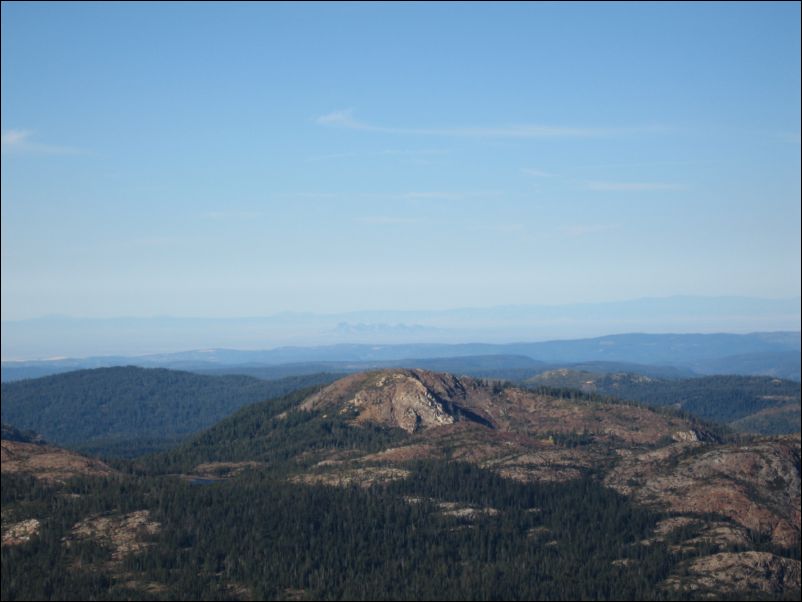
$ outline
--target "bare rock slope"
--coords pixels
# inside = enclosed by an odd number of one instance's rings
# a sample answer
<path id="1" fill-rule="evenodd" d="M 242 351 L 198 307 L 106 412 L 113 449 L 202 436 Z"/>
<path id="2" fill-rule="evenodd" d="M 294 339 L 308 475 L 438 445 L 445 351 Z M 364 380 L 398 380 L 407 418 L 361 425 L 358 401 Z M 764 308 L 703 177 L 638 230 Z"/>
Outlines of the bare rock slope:
<path id="1" fill-rule="evenodd" d="M 17 474 L 29 474 L 39 479 L 54 482 L 62 482 L 74 476 L 109 476 L 114 472 L 109 466 L 102 462 L 67 450 L 52 446 L 8 440 L 0 440 L 2 473 Z"/>
<path id="2" fill-rule="evenodd" d="M 752 437 L 738 443 L 721 443 L 702 426 L 685 418 L 636 405 L 598 401 L 579 396 L 555 396 L 512 387 L 495 386 L 480 380 L 419 370 L 396 369 L 349 375 L 303 401 L 300 409 L 344 416 L 356 426 L 368 423 L 403 429 L 409 435 L 400 443 L 379 452 L 321 457 L 318 470 L 348 473 L 370 465 L 400 465 L 411 459 L 434 458 L 469 461 L 512 478 L 528 481 L 567 480 L 591 473 L 600 474 L 605 484 L 643 504 L 681 516 L 716 515 L 732 528 L 759 535 L 782 547 L 794 546 L 800 536 L 800 436 Z"/>

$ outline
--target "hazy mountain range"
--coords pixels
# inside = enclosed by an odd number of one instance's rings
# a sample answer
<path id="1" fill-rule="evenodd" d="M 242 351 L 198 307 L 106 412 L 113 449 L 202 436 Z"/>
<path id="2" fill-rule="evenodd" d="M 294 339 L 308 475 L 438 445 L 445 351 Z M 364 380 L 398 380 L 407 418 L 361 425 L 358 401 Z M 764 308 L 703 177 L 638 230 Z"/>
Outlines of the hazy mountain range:
<path id="1" fill-rule="evenodd" d="M 772 376 L 800 380 L 800 332 L 771 332 L 746 334 L 624 334 L 585 339 L 503 344 L 474 343 L 462 344 L 407 344 L 385 345 L 347 344 L 312 347 L 283 347 L 267 350 L 208 349 L 138 356 L 97 356 L 85 358 L 2 362 L 3 381 L 35 377 L 78 369 L 126 365 L 235 373 L 254 373 L 254 369 L 281 366 L 281 371 L 259 375 L 271 378 L 317 372 L 349 372 L 382 367 L 419 367 L 466 373 L 505 371 L 524 368 L 529 370 L 539 361 L 543 370 L 560 365 L 596 362 L 607 363 L 603 371 L 626 371 L 655 375 L 654 367 L 659 366 L 661 376 L 690 376 L 694 374 L 736 374 Z M 510 378 L 510 374 L 499 374 L 504 378 Z M 628 364 L 616 367 L 611 364 Z"/>
<path id="2" fill-rule="evenodd" d="M 492 343 L 597 337 L 618 332 L 699 333 L 789 331 L 800 331 L 800 298 L 770 299 L 726 297 L 676 296 L 615 302 L 562 305 L 525 305 L 421 311 L 366 311 L 325 314 L 289 312 L 260 317 L 225 318 L 147 317 L 84 318 L 56 316 L 2 322 L 2 359 L 12 360 L 109 355 L 135 355 L 176 352 L 188 349 L 228 348 L 255 350 L 291 346 L 323 346 L 343 344 L 366 344 L 370 345 Z M 423 357 L 417 352 L 405 357 Z M 473 350 L 458 355 L 476 354 Z"/>

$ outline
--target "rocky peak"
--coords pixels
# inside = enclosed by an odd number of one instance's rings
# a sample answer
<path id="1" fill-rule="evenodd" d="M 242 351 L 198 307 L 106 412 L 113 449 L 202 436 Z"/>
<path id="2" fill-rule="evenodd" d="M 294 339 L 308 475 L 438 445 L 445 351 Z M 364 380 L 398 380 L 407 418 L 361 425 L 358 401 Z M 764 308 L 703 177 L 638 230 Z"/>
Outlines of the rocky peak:
<path id="1" fill-rule="evenodd" d="M 434 373 L 417 369 L 413 370 L 397 369 L 355 374 L 339 380 L 306 400 L 301 407 L 307 410 L 331 408 L 343 414 L 354 413 L 356 422 L 372 422 L 394 427 L 399 427 L 411 433 L 430 427 L 451 424 L 464 419 L 482 421 L 461 405 L 467 398 L 470 390 L 479 386 L 471 379 L 461 379 L 449 374 Z"/>

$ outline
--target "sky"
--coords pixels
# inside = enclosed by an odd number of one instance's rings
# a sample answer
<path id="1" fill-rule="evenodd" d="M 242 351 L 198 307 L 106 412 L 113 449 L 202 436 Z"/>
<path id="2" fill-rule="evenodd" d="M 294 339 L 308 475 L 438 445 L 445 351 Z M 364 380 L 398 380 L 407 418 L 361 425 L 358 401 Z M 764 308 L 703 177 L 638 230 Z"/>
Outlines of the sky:
<path id="1" fill-rule="evenodd" d="M 2 3 L 2 320 L 21 320 L 53 315 L 105 318 L 117 316 L 244 317 L 287 311 L 338 312 L 371 309 L 438 309 L 500 305 L 586 303 L 675 295 L 736 295 L 776 299 L 800 296 L 800 3 L 489 3 L 310 3 Z"/>

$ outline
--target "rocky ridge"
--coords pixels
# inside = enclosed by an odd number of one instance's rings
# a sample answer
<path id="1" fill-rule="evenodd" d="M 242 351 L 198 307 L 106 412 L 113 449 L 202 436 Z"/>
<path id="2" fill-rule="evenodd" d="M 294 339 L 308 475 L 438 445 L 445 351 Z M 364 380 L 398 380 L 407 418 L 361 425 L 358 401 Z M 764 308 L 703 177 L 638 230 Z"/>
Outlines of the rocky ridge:
<path id="1" fill-rule="evenodd" d="M 86 476 L 102 477 L 111 475 L 115 472 L 103 462 L 63 449 L 54 446 L 7 440 L 3 439 L 0 443 L 0 462 L 2 473 L 17 474 L 29 474 L 41 480 L 53 482 L 63 482 L 72 477 L 81 475 Z"/>
<path id="2" fill-rule="evenodd" d="M 526 481 L 570 480 L 588 474 L 598 474 L 606 485 L 646 505 L 695 520 L 708 515 L 720 516 L 714 533 L 712 519 L 703 519 L 708 526 L 708 543 L 713 537 L 726 548 L 740 532 L 767 537 L 777 546 L 793 547 L 800 537 L 800 436 L 752 437 L 740 443 L 722 443 L 700 424 L 679 416 L 634 405 L 555 396 L 512 387 L 505 387 L 470 378 L 424 371 L 399 369 L 356 374 L 343 378 L 306 399 L 299 409 L 346 417 L 355 426 L 371 423 L 404 430 L 408 435 L 401 443 L 373 453 L 329 454 L 318 459 L 315 481 L 350 483 L 357 474 L 361 483 L 371 484 L 364 466 L 399 466 L 413 459 L 433 458 L 471 462 L 508 477 Z M 343 478 L 320 476 L 327 471 L 343 474 Z"/>

